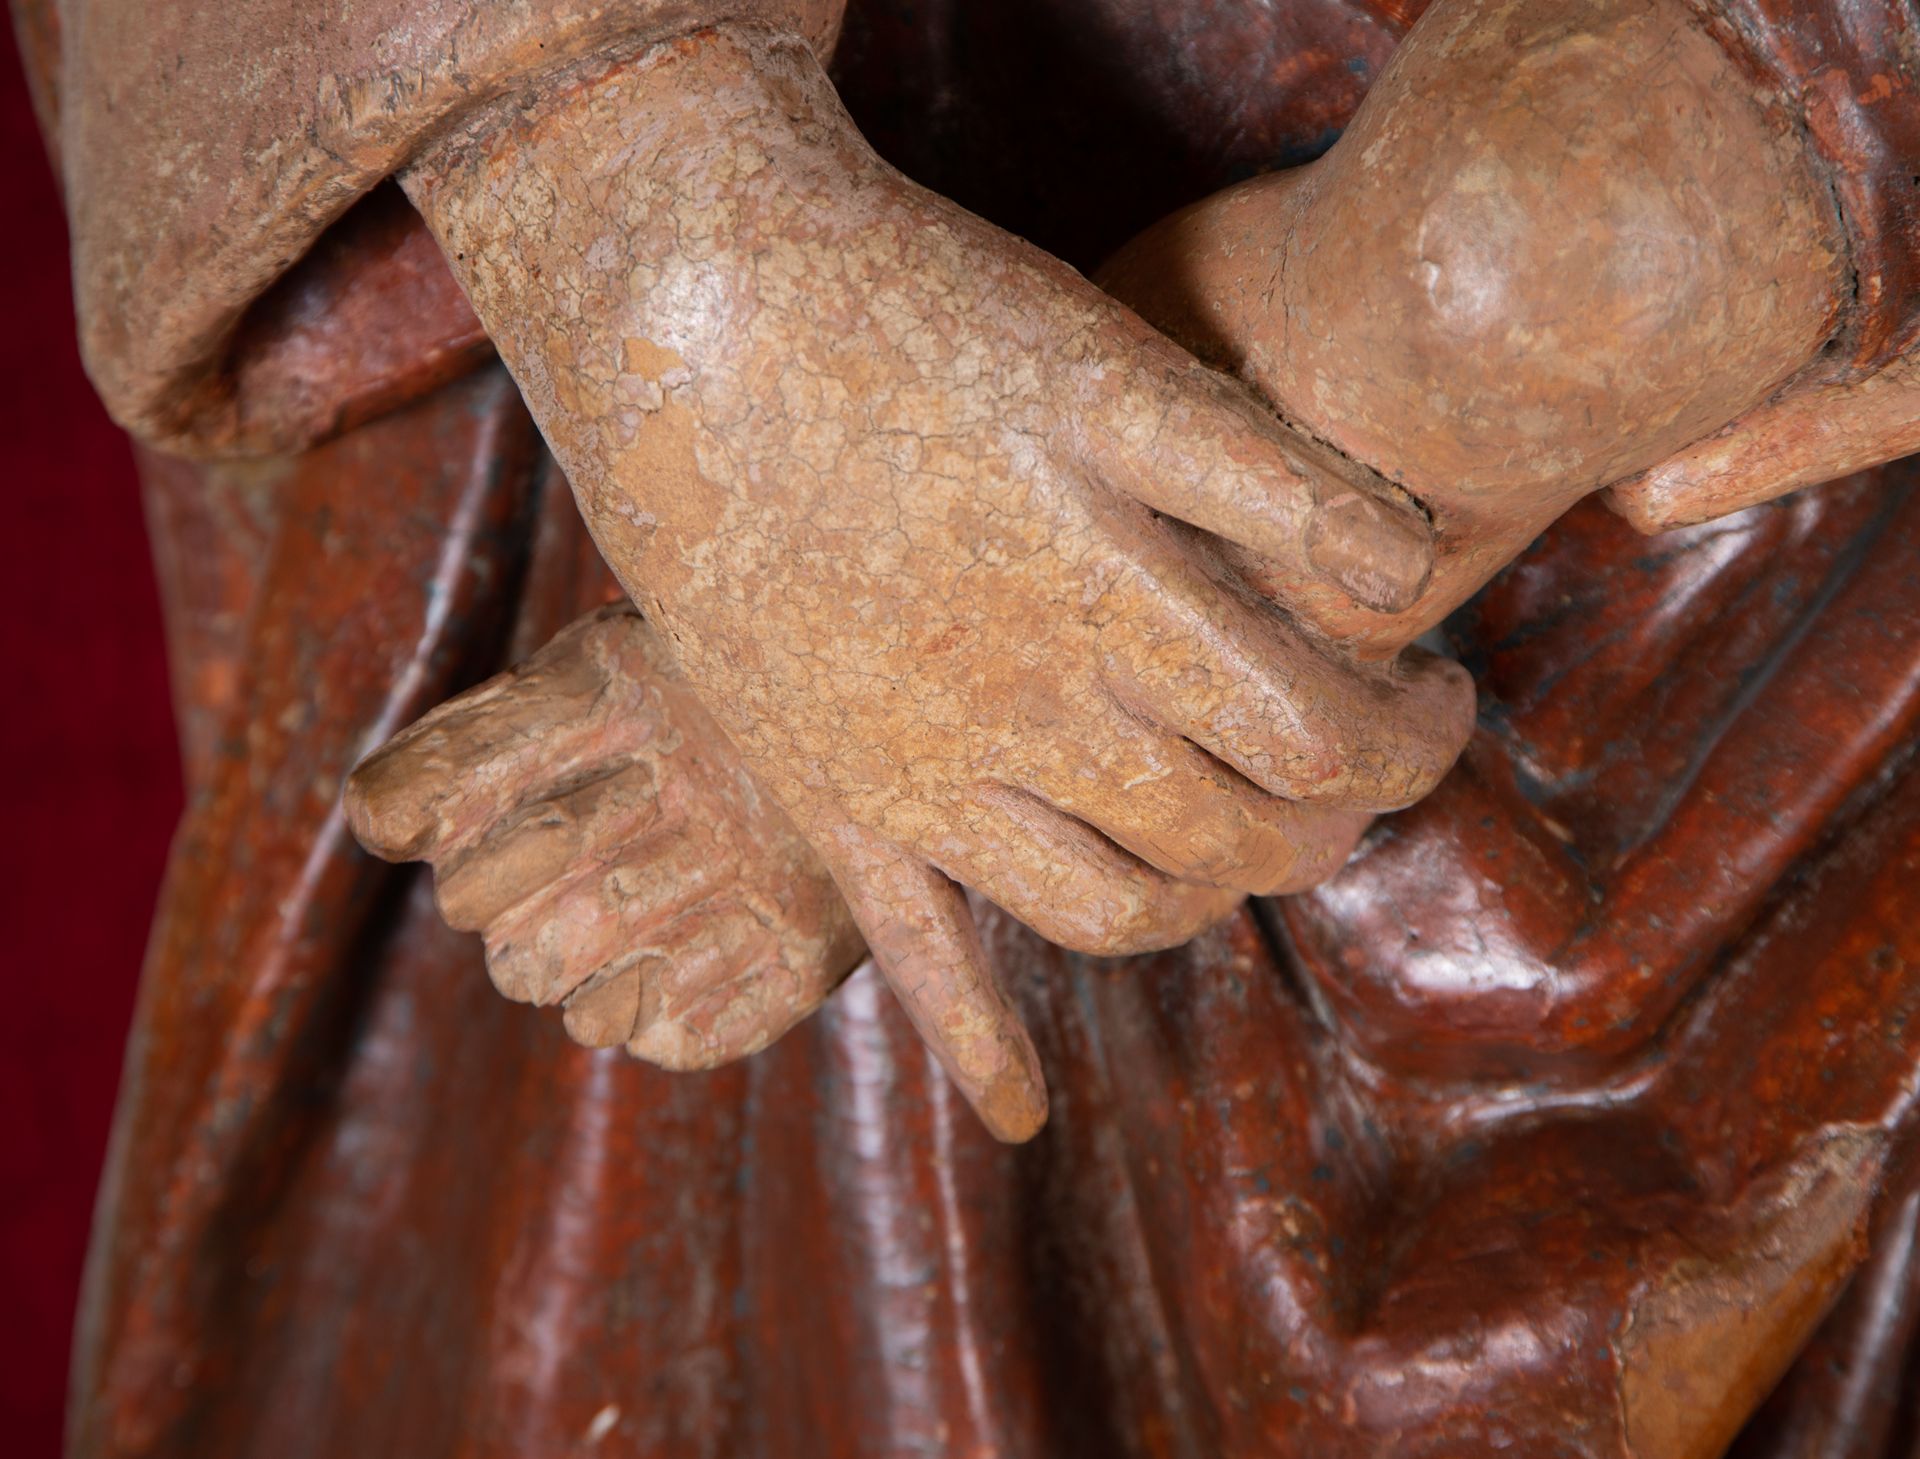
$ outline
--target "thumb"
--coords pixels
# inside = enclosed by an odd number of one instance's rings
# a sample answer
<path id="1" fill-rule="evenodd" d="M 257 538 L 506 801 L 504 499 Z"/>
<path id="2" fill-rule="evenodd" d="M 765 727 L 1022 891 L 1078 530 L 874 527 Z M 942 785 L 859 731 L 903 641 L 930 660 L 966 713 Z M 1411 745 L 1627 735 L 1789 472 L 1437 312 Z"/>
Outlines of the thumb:
<path id="1" fill-rule="evenodd" d="M 1920 449 L 1920 358 L 1906 357 L 1865 378 L 1809 386 L 1760 405 L 1716 433 L 1689 444 L 1664 461 L 1605 490 L 1603 500 L 1641 532 L 1651 534 L 1706 522 L 1800 489 L 1882 464 Z"/>
<path id="2" fill-rule="evenodd" d="M 1047 1095 L 1036 1052 L 1020 1018 L 989 967 L 962 889 L 939 871 L 891 843 L 856 827 L 821 838 L 821 849 L 881 971 L 920 1036 L 995 1137 L 1014 1144 L 1032 1138 L 1046 1122 Z"/>
<path id="3" fill-rule="evenodd" d="M 1410 496 L 1371 470 L 1288 426 L 1245 384 L 1207 369 L 1157 336 L 1142 344 L 1142 353 L 1167 356 L 1160 367 L 1089 374 L 1078 402 L 1080 446 L 1092 477 L 1122 495 L 1264 558 L 1292 609 L 1333 628 L 1358 615 L 1405 614 L 1419 605 L 1431 579 L 1437 553 L 1432 525 Z"/>

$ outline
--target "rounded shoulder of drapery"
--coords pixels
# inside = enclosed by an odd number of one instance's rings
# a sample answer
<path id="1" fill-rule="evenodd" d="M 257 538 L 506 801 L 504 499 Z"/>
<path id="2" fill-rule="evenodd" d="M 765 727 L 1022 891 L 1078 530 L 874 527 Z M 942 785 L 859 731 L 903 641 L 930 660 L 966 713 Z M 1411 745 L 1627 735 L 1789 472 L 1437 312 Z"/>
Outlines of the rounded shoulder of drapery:
<path id="1" fill-rule="evenodd" d="M 25 34 L 53 34 L 60 54 L 41 65 L 67 201 L 81 345 L 90 375 L 117 422 L 151 444 L 188 455 L 247 454 L 305 446 L 314 423 L 247 408 L 229 347 L 242 315 L 353 205 L 474 110 L 553 70 L 638 48 L 718 22 L 762 22 L 797 31 L 825 57 L 837 35 L 844 0 L 252 0 L 240 5 L 207 5 L 204 0 L 18 0 Z"/>
<path id="2" fill-rule="evenodd" d="M 1850 242 L 1854 303 L 1824 374 L 1859 375 L 1875 372 L 1920 344 L 1920 175 L 1913 162 L 1920 153 L 1920 16 L 1910 0 L 1692 0 L 1724 43 L 1783 94 L 1807 143 L 1823 163 Z"/>

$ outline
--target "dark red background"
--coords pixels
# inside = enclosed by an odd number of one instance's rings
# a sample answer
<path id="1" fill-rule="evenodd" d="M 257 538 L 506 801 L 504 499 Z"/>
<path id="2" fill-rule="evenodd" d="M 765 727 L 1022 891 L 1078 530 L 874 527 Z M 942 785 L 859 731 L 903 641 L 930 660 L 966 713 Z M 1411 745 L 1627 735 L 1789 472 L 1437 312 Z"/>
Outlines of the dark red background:
<path id="1" fill-rule="evenodd" d="M 0 470 L 6 514 L 0 522 L 0 760 L 6 791 L 0 875 L 0 1249 L 0 1445 L 24 1459 L 58 1455 L 73 1307 L 132 1001 L 158 878 L 182 798 L 157 601 L 130 449 L 87 385 L 73 340 L 65 235 L 56 189 L 28 102 L 10 27 L 0 20 L 0 197 Z"/>

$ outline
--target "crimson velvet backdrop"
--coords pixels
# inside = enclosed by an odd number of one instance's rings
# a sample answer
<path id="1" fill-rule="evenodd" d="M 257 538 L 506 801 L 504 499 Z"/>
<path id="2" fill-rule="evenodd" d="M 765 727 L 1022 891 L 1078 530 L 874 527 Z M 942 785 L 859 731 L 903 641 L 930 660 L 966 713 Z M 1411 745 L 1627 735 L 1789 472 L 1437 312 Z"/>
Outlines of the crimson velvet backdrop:
<path id="1" fill-rule="evenodd" d="M 74 343 L 65 232 L 55 183 L 30 110 L 10 25 L 0 22 L 0 161 L 7 204 L 0 223 L 0 453 L 7 509 L 0 540 L 0 756 L 6 811 L 0 857 L 0 967 L 5 969 L 0 1035 L 0 1449 L 22 1459 L 52 1459 L 59 1451 L 72 1315 L 137 976 L 167 844 L 180 810 L 181 790 L 156 593 L 130 449 L 87 385 Z"/>

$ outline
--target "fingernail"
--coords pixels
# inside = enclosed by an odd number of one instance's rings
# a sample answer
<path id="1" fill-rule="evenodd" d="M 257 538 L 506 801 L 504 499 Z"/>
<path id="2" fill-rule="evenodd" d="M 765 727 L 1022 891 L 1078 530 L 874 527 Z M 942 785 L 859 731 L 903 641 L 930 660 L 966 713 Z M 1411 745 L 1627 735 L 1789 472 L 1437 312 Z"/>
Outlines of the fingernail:
<path id="1" fill-rule="evenodd" d="M 1000 1079 L 989 1088 L 974 1090 L 961 1083 L 962 1093 L 969 1099 L 992 1135 L 1005 1144 L 1019 1144 L 1033 1139 L 1046 1124 L 1048 1115 L 1048 1097 L 1043 1078 L 1035 1070 Z"/>
<path id="2" fill-rule="evenodd" d="M 1320 507 L 1307 531 L 1306 548 L 1309 561 L 1327 579 L 1337 585 L 1362 607 L 1386 613 L 1406 612 L 1418 601 L 1432 573 L 1434 553 L 1431 527 L 1411 510 L 1393 507 L 1356 491 L 1345 493 Z"/>
<path id="3" fill-rule="evenodd" d="M 408 776 L 395 770 L 393 758 L 382 750 L 364 760 L 349 774 L 342 796 L 342 808 L 354 837 L 367 851 L 387 861 L 398 862 L 424 859 L 437 838 L 438 820 L 429 807 L 431 796 L 421 791 Z"/>
<path id="4" fill-rule="evenodd" d="M 604 1048 L 624 1044 L 634 1036 L 641 1012 L 642 982 L 639 972 L 631 967 L 590 980 L 568 998 L 564 1006 L 563 1022 L 568 1035 L 577 1043 L 590 1048 Z"/>

